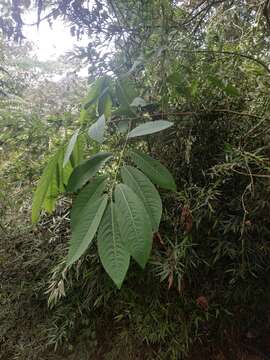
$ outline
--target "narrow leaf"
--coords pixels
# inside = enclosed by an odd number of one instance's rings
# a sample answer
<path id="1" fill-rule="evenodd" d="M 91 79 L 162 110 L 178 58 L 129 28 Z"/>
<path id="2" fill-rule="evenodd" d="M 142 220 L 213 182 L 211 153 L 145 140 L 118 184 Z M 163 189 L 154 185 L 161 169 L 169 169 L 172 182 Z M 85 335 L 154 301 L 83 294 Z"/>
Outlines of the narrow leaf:
<path id="1" fill-rule="evenodd" d="M 77 138 L 77 140 L 73 149 L 70 160 L 73 167 L 75 167 L 77 166 L 83 161 L 84 157 L 84 152 L 86 144 L 86 139 L 84 134 L 80 134 Z"/>
<path id="2" fill-rule="evenodd" d="M 151 221 L 153 231 L 157 233 L 159 226 L 162 213 L 162 203 L 158 192 L 155 187 L 149 179 L 149 178 L 145 176 L 142 172 L 135 168 L 130 166 L 125 166 L 121 168 L 121 175 L 124 183 L 130 187 L 138 196 L 142 201 L 146 209 Z"/>
<path id="3" fill-rule="evenodd" d="M 63 168 L 67 164 L 70 159 L 70 157 L 72 153 L 77 140 L 77 138 L 79 134 L 80 129 L 77 129 L 72 136 L 67 147 L 65 154 L 63 164 Z"/>
<path id="4" fill-rule="evenodd" d="M 135 128 L 131 131 L 129 132 L 128 137 L 128 138 L 132 138 L 147 135 L 152 134 L 166 129 L 174 125 L 172 122 L 170 122 L 163 120 L 159 120 L 155 121 L 150 121 L 140 125 Z"/>
<path id="5" fill-rule="evenodd" d="M 176 191 L 176 185 L 174 180 L 171 174 L 166 167 L 161 164 L 158 160 L 154 159 L 148 155 L 135 150 L 130 153 L 130 155 L 133 161 L 142 172 L 147 175 L 152 182 L 156 184 L 165 189 Z"/>
<path id="6" fill-rule="evenodd" d="M 98 178 L 94 179 L 87 185 L 85 187 L 78 195 L 75 200 L 71 210 L 71 228 L 74 229 L 76 225 L 80 225 L 80 218 L 81 214 L 87 206 L 91 206 L 89 205 L 94 202 L 99 198 L 100 198 L 105 188 L 106 184 L 105 180 L 107 179 L 104 177 L 96 177 Z"/>
<path id="7" fill-rule="evenodd" d="M 68 256 L 67 265 L 70 266 L 83 255 L 92 241 L 96 233 L 98 228 L 107 204 L 108 199 L 107 195 L 103 195 L 103 196 L 95 201 L 88 204 L 83 211 L 80 216 L 80 226 L 75 227 L 71 238 Z"/>
<path id="8" fill-rule="evenodd" d="M 107 153 L 103 152 L 105 153 L 98 153 L 92 156 L 92 157 L 85 161 L 80 165 L 76 167 L 71 175 L 68 183 L 67 190 L 70 192 L 74 192 L 78 190 L 86 184 L 98 171 L 112 156 L 112 154 L 111 153 Z"/>
<path id="9" fill-rule="evenodd" d="M 38 183 L 37 188 L 34 195 L 32 209 L 32 222 L 35 223 L 38 221 L 40 214 L 41 210 L 45 207 L 50 213 L 53 210 L 55 201 L 57 194 L 57 170 L 58 160 L 63 150 L 61 148 L 49 161 L 43 172 L 43 173 Z"/>
<path id="10" fill-rule="evenodd" d="M 67 184 L 70 176 L 73 170 L 73 168 L 70 161 L 69 160 L 63 168 L 64 156 L 65 156 L 64 152 L 64 148 L 63 150 L 59 155 L 57 167 L 57 186 L 59 190 L 59 192 L 65 192 L 65 187 Z"/>
<path id="11" fill-rule="evenodd" d="M 57 198 L 62 189 L 62 183 L 61 185 L 61 189 L 59 189 L 59 183 L 60 183 L 58 179 L 58 164 L 56 164 L 55 168 L 51 176 L 50 182 L 49 183 L 44 201 L 42 205 L 42 209 L 46 210 L 48 213 L 52 213 L 54 211 L 56 203 Z"/>
<path id="12" fill-rule="evenodd" d="M 150 255 L 152 244 L 152 235 L 150 219 L 144 206 L 140 199 L 131 188 L 124 184 L 118 184 L 115 189 L 114 196 L 115 194 L 115 200 L 117 219 L 119 225 L 121 236 L 125 241 L 128 250 L 130 254 L 141 267 L 144 268 Z"/>
<path id="13" fill-rule="evenodd" d="M 127 250 L 125 240 L 121 236 L 118 223 L 116 217 L 115 203 L 111 203 L 107 208 L 104 215 L 99 228 L 98 237 L 98 251 L 103 267 L 119 289 L 121 288 L 123 282 L 127 272 L 129 265 L 130 260 L 130 256 Z"/>
<path id="14" fill-rule="evenodd" d="M 104 141 L 105 121 L 105 116 L 103 115 L 99 117 L 99 118 L 95 123 L 91 125 L 88 131 L 88 135 L 93 139 L 98 142 L 101 143 Z"/>

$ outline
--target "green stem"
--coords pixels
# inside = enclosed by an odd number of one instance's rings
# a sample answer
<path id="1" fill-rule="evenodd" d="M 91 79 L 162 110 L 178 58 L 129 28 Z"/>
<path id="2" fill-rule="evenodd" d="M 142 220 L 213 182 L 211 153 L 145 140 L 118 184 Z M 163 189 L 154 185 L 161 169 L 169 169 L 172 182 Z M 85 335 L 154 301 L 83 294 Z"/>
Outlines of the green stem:
<path id="1" fill-rule="evenodd" d="M 115 172 L 115 173 L 112 186 L 110 193 L 111 198 L 112 197 L 112 193 L 114 188 L 116 184 L 117 178 L 118 172 L 119 174 L 119 169 L 121 165 L 124 154 L 127 144 L 128 140 L 128 136 L 130 128 L 130 123 L 129 126 L 125 140 L 122 150 L 121 150 L 119 158 Z"/>

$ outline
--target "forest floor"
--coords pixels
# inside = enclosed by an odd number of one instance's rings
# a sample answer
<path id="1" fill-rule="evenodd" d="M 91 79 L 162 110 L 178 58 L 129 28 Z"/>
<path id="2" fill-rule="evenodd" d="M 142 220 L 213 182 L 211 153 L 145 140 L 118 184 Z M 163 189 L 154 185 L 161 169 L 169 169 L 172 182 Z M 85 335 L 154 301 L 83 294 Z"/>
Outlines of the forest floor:
<path id="1" fill-rule="evenodd" d="M 33 233 L 16 237 L 1 235 L 1 248 L 0 275 L 1 279 L 0 310 L 0 360 L 30 360 L 34 359 L 43 360 L 86 360 L 90 359 L 101 360 L 109 359 L 103 349 L 102 339 L 97 339 L 99 351 L 94 354 L 88 351 L 92 343 L 86 339 L 80 339 L 77 345 L 75 340 L 73 345 L 63 353 L 62 351 L 55 351 L 50 343 L 54 339 L 48 339 L 51 327 L 55 326 L 52 311 L 48 310 L 44 287 L 44 271 L 53 264 L 48 253 L 49 247 L 46 241 L 46 233 L 41 234 Z M 239 348 L 243 347 L 243 351 L 235 352 L 235 359 L 224 356 L 221 351 L 214 352 L 210 355 L 202 355 L 201 351 L 197 354 L 192 354 L 189 360 L 268 360 L 266 356 L 256 354 L 256 350 L 246 350 L 240 343 Z M 117 360 L 143 360 L 142 355 L 124 353 Z"/>

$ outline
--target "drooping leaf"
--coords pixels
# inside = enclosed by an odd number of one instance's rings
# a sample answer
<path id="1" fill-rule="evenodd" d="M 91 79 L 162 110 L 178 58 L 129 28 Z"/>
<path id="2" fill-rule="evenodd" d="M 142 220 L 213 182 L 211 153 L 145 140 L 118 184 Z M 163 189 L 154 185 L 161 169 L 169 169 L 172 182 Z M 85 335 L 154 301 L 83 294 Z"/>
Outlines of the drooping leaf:
<path id="1" fill-rule="evenodd" d="M 59 194 L 62 190 L 62 185 L 59 180 L 58 173 L 58 163 L 57 163 L 51 177 L 44 200 L 42 207 L 45 210 L 49 213 L 53 212 L 55 208 L 57 198 Z M 59 187 L 60 184 L 60 189 Z"/>
<path id="2" fill-rule="evenodd" d="M 108 197 L 107 195 L 103 195 L 102 197 L 98 198 L 95 202 L 91 202 L 87 204 L 83 211 L 80 215 L 80 221 L 79 226 L 75 226 L 72 235 L 70 243 L 67 264 L 69 266 L 71 265 L 83 255 L 92 241 L 97 231 L 104 212 L 107 205 Z"/>
<path id="3" fill-rule="evenodd" d="M 57 194 L 59 193 L 57 192 L 63 192 L 65 191 L 64 176 L 64 170 L 63 166 L 64 158 L 64 148 L 63 151 L 59 153 L 58 162 L 56 168 L 56 186 L 55 186 Z M 68 167 L 72 173 L 72 168 L 70 163 L 68 160 L 68 166 L 66 164 L 65 169 Z"/>
<path id="4" fill-rule="evenodd" d="M 159 120 L 155 121 L 150 121 L 140 125 L 133 129 L 133 130 L 129 132 L 128 137 L 128 138 L 132 138 L 147 135 L 152 134 L 166 129 L 174 125 L 173 123 L 168 121 L 162 120 Z"/>
<path id="5" fill-rule="evenodd" d="M 130 254 L 141 267 L 144 268 L 150 255 L 152 244 L 152 236 L 151 223 L 145 207 L 140 199 L 131 188 L 124 184 L 118 184 L 115 189 L 114 193 L 117 219 L 119 226 L 121 237 L 125 240 L 127 248 Z"/>
<path id="6" fill-rule="evenodd" d="M 55 203 L 58 192 L 57 169 L 59 158 L 63 153 L 62 147 L 49 161 L 43 172 L 43 173 L 38 183 L 34 196 L 32 208 L 32 222 L 35 223 L 38 221 L 42 208 L 45 208 L 48 212 L 52 212 L 54 208 Z"/>
<path id="7" fill-rule="evenodd" d="M 135 150 L 133 150 L 130 154 L 133 161 L 142 172 L 147 175 L 152 182 L 156 184 L 165 189 L 176 191 L 176 185 L 174 180 L 171 174 L 166 167 L 161 164 L 158 160 L 154 159 L 148 155 Z"/>
<path id="8" fill-rule="evenodd" d="M 124 183 L 130 187 L 138 196 L 142 201 L 146 209 L 151 221 L 153 231 L 155 232 L 158 231 L 159 226 L 162 213 L 162 203 L 158 192 L 155 187 L 149 179 L 149 178 L 144 175 L 141 171 L 133 167 L 129 166 L 123 166 L 121 169 L 121 175 Z"/>
<path id="9" fill-rule="evenodd" d="M 63 151 L 59 153 L 59 155 L 57 167 L 57 185 L 59 192 L 65 192 L 65 187 L 67 184 L 70 176 L 73 170 L 73 168 L 70 161 L 69 160 L 63 168 L 64 156 L 65 156 L 64 149 L 63 150 Z"/>
<path id="10" fill-rule="evenodd" d="M 98 142 L 101 143 L 104 141 L 105 121 L 105 116 L 103 115 L 99 117 L 99 118 L 95 123 L 91 125 L 88 131 L 88 135 L 93 139 Z"/>
<path id="11" fill-rule="evenodd" d="M 72 136 L 67 147 L 65 154 L 63 163 L 63 167 L 65 167 L 69 160 L 72 153 L 77 140 L 77 138 L 79 134 L 80 129 L 77 129 Z"/>
<path id="12" fill-rule="evenodd" d="M 83 161 L 84 157 L 84 152 L 86 144 L 86 139 L 84 134 L 80 134 L 77 138 L 77 140 L 73 149 L 70 160 L 73 167 L 75 167 L 77 166 Z"/>
<path id="13" fill-rule="evenodd" d="M 76 225 L 80 226 L 80 218 L 81 214 L 87 206 L 94 202 L 99 198 L 100 198 L 105 188 L 106 184 L 105 180 L 107 179 L 104 177 L 96 177 L 98 178 L 92 180 L 78 195 L 75 200 L 71 210 L 71 214 L 70 218 L 71 222 L 71 228 L 74 229 Z"/>
<path id="14" fill-rule="evenodd" d="M 126 246 L 126 241 L 122 237 L 119 229 L 119 225 L 116 216 L 115 204 L 111 203 L 107 208 L 101 222 L 98 233 L 98 251 L 103 267 L 119 289 L 121 288 L 122 284 L 127 272 L 129 265 L 130 260 L 130 256 Z"/>
<path id="15" fill-rule="evenodd" d="M 82 187 L 89 181 L 91 177 L 93 177 L 102 166 L 112 157 L 111 153 L 102 152 L 94 155 L 90 158 L 86 160 L 80 165 L 75 168 L 71 175 L 67 186 L 67 190 L 70 192 L 74 192 L 78 190 Z"/>

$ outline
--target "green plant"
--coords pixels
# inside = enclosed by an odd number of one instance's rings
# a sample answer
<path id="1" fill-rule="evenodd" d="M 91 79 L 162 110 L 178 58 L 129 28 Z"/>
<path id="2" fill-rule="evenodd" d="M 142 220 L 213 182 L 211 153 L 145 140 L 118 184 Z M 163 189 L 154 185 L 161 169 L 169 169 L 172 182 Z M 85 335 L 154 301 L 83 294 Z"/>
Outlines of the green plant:
<path id="1" fill-rule="evenodd" d="M 71 347 L 96 349 L 91 339 L 97 338 L 96 358 L 121 359 L 177 359 L 182 358 L 217 359 L 222 351 L 225 357 L 237 359 L 236 353 L 249 333 L 265 334 L 270 331 L 267 319 L 269 296 L 269 97 L 268 41 L 262 2 L 240 0 L 183 2 L 162 0 L 140 1 L 128 0 L 106 1 L 81 2 L 61 0 L 48 5 L 43 2 L 42 11 L 59 17 L 63 15 L 70 20 L 73 33 L 92 32 L 89 47 L 77 49 L 81 57 L 88 60 L 90 80 L 97 76 L 79 114 L 66 112 L 63 121 L 61 115 L 48 117 L 47 104 L 43 96 L 37 95 L 42 109 L 40 116 L 45 116 L 50 126 L 33 127 L 28 116 L 21 122 L 14 112 L 5 111 L 5 124 L 13 126 L 0 135 L 4 142 L 4 178 L 9 182 L 1 213 L 5 230 L 12 233 L 14 225 L 29 235 L 26 250 L 35 244 L 35 232 L 45 233 L 48 250 L 33 270 L 30 259 L 39 257 L 30 251 L 25 266 L 33 274 L 41 267 L 40 287 L 43 300 L 46 285 L 50 312 L 46 310 L 47 325 L 42 341 L 61 350 Z M 36 195 L 33 217 L 35 221 L 43 208 L 53 212 L 52 216 L 43 216 L 36 228 L 26 227 L 17 217 L 18 208 L 9 209 L 9 195 L 13 177 L 20 184 L 21 179 L 34 179 L 40 168 L 40 161 L 49 152 L 55 154 L 44 173 L 42 185 Z M 140 237 L 147 237 L 158 229 L 152 242 L 144 241 L 140 255 L 132 248 L 127 250 L 122 241 L 126 216 L 117 217 L 116 202 L 124 206 L 122 193 L 124 189 L 132 200 L 136 194 L 136 208 L 141 220 Z M 170 170 L 177 185 L 177 193 L 168 172 L 156 172 L 157 159 Z M 67 242 L 70 237 L 70 226 L 73 234 L 69 252 L 70 262 L 83 254 L 72 266 L 67 266 Z M 57 93 L 62 85 L 44 85 L 43 92 Z M 21 155 L 11 162 L 5 161 L 6 149 Z M 119 292 L 102 267 L 101 262 L 119 287 L 125 275 L 125 284 Z M 12 304 L 5 314 L 20 308 L 20 302 L 9 295 Z M 7 331 L 5 336 L 14 341 L 4 341 L 10 350 L 18 337 Z M 58 263 L 48 281 L 44 260 L 49 267 Z M 114 49 L 106 54 L 99 49 L 111 41 Z M 17 274 L 24 263 L 16 249 Z M 120 256 L 116 258 L 111 256 L 113 238 Z M 142 266 L 150 256 L 144 272 L 130 258 L 131 254 Z M 151 135 L 153 124 L 164 131 Z M 35 316 L 31 303 L 24 310 Z M 27 354 L 27 350 L 17 350 L 17 357 Z M 32 279 L 28 289 L 35 288 L 36 279 Z M 27 160 L 35 162 L 35 167 L 28 168 Z M 93 335 L 85 336 L 83 345 L 80 340 L 84 333 Z M 125 185 L 133 189 L 132 198 Z M 59 220 L 58 213 L 63 213 L 64 221 Z M 104 210 L 107 197 L 111 199 Z M 11 253 L 10 268 L 14 265 Z M 65 94 L 63 101 L 70 103 Z M 62 113 L 61 100 L 58 109 Z M 72 198 L 72 210 L 68 211 Z M 39 256 L 45 251 L 38 249 Z M 148 219 L 146 229 L 143 222 Z M 30 134 L 28 141 L 25 132 Z"/>
<path id="2" fill-rule="evenodd" d="M 72 136 L 65 151 L 63 145 L 49 162 L 40 180 L 34 197 L 32 215 L 33 223 L 37 222 L 42 208 L 52 213 L 58 195 L 66 191 L 77 195 L 71 210 L 71 227 L 72 231 L 67 262 L 68 268 L 83 255 L 97 234 L 98 253 L 105 269 L 119 289 L 126 275 L 131 257 L 144 269 L 151 253 L 153 234 L 158 231 L 160 221 L 162 213 L 162 202 L 154 184 L 167 190 L 176 191 L 176 186 L 173 178 L 169 171 L 158 161 L 141 151 L 133 149 L 136 145 L 128 146 L 128 140 L 149 135 L 170 128 L 174 123 L 165 120 L 151 121 L 146 121 L 136 126 L 130 124 L 129 113 L 136 115 L 136 110 L 147 104 L 140 97 L 128 98 L 123 91 L 123 86 L 128 90 L 129 83 L 116 81 L 116 90 L 113 94 L 113 81 L 106 76 L 97 80 L 92 86 L 84 105 L 81 116 L 84 128 L 87 127 L 87 116 L 91 117 L 95 109 L 99 117 L 97 121 L 90 126 L 87 133 L 97 144 L 103 144 L 106 131 L 106 124 L 111 120 L 113 101 L 120 104 L 114 111 L 124 111 L 125 116 L 120 119 L 121 123 L 128 124 L 123 135 L 117 126 L 111 130 L 110 137 L 117 137 L 118 144 L 122 144 L 115 154 L 100 151 L 100 145 L 96 147 L 95 153 L 89 159 L 82 161 L 83 149 L 82 141 L 85 137 L 85 131 L 79 136 L 79 128 Z M 109 160 L 110 162 L 111 174 L 104 172 L 102 177 L 96 175 Z M 132 161 L 136 166 L 127 165 Z M 135 116 L 137 122 L 141 120 Z M 118 183 L 121 176 L 122 182 Z"/>

